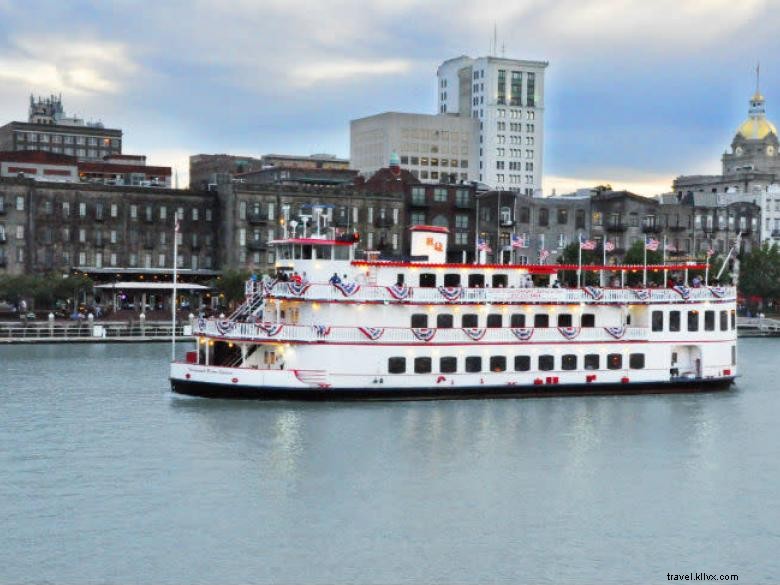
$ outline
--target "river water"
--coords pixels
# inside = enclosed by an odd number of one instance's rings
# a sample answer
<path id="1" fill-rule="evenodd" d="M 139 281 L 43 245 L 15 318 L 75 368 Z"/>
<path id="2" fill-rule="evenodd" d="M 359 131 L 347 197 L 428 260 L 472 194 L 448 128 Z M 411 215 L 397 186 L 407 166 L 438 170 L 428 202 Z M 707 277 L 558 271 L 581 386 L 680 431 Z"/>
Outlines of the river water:
<path id="1" fill-rule="evenodd" d="M 737 574 L 741 583 L 780 583 L 780 340 L 747 340 L 739 344 L 743 376 L 733 390 L 709 394 L 352 404 L 254 403 L 171 397 L 166 379 L 169 348 L 166 344 L 5 346 L 0 352 L 0 583 L 410 583 L 414 582 L 667 583 L 667 573 Z"/>

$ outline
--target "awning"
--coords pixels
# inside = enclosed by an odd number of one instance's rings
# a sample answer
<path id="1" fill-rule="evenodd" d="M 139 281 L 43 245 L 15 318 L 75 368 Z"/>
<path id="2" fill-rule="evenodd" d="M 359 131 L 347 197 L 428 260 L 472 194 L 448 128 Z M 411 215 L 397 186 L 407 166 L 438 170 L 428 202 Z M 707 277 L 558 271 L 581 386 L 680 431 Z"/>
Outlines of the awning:
<path id="1" fill-rule="evenodd" d="M 93 288 L 100 289 L 143 290 L 151 291 L 160 290 L 171 291 L 173 288 L 173 283 L 167 282 L 117 282 L 113 283 L 97 285 Z M 188 283 L 177 283 L 176 288 L 178 290 L 201 291 L 211 290 L 209 287 L 203 285 Z"/>

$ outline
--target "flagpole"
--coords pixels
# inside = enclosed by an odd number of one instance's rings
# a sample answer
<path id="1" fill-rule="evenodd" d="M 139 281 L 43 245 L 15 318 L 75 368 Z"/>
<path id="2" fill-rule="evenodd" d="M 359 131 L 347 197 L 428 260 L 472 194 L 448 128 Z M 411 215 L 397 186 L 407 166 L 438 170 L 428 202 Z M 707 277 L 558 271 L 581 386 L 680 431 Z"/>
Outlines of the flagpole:
<path id="1" fill-rule="evenodd" d="M 606 235 L 602 242 L 602 251 L 603 253 L 602 268 L 600 272 L 600 277 L 599 281 L 602 288 L 605 284 L 605 276 L 606 256 Z"/>
<path id="2" fill-rule="evenodd" d="M 667 250 L 667 237 L 668 236 L 664 235 L 663 240 L 663 251 L 662 255 L 664 268 L 663 286 L 666 286 L 668 279 L 668 271 L 666 268 L 667 256 L 666 258 Z"/>
<path id="3" fill-rule="evenodd" d="M 580 235 L 578 250 L 578 259 L 577 282 L 577 287 L 581 287 L 582 260 L 582 236 Z"/>
<path id="4" fill-rule="evenodd" d="M 705 273 L 705 286 L 708 286 L 709 268 L 710 256 L 708 252 L 706 260 Z"/>
<path id="5" fill-rule="evenodd" d="M 178 209 L 175 213 L 173 247 L 173 276 L 172 297 L 171 301 L 172 309 L 172 326 L 171 341 L 172 361 L 175 361 L 176 355 L 175 351 L 176 333 L 176 309 L 177 287 L 177 251 L 179 227 Z"/>
<path id="6" fill-rule="evenodd" d="M 647 236 L 645 236 L 644 241 L 644 256 L 643 279 L 643 286 L 645 286 L 646 288 L 647 282 Z"/>

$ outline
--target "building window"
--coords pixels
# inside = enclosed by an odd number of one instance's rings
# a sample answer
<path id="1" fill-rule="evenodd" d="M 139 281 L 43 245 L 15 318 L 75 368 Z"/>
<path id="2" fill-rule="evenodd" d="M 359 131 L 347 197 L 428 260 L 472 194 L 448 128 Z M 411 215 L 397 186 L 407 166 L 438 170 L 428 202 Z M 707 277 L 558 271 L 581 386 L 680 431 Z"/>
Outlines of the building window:
<path id="1" fill-rule="evenodd" d="M 539 226 L 549 226 L 549 213 L 548 209 L 544 208 L 540 208 L 538 215 L 538 222 Z"/>
<path id="2" fill-rule="evenodd" d="M 17 196 L 16 199 L 16 210 L 19 211 L 23 211 L 25 206 L 25 200 L 24 196 Z"/>
<path id="3" fill-rule="evenodd" d="M 538 358 L 538 369 L 541 371 L 550 371 L 554 369 L 554 355 L 540 355 Z"/>
<path id="4" fill-rule="evenodd" d="M 197 208 L 192 208 L 191 213 L 192 221 L 198 221 L 199 217 L 199 209 Z"/>
<path id="5" fill-rule="evenodd" d="M 414 373 L 430 373 L 432 370 L 432 359 L 429 357 L 419 357 L 414 359 Z"/>
<path id="6" fill-rule="evenodd" d="M 440 360 L 440 366 L 439 370 L 441 374 L 448 373 L 453 373 L 457 371 L 457 357 L 441 357 Z"/>
<path id="7" fill-rule="evenodd" d="M 465 358 L 465 371 L 468 373 L 477 373 L 482 371 L 482 358 L 479 356 L 470 356 Z"/>
<path id="8" fill-rule="evenodd" d="M 24 225 L 16 225 L 16 239 L 19 240 L 23 240 L 24 238 Z"/>
<path id="9" fill-rule="evenodd" d="M 561 369 L 569 371 L 577 369 L 577 356 L 574 354 L 564 354 L 561 359 Z"/>
<path id="10" fill-rule="evenodd" d="M 535 92 L 535 73 L 529 72 L 527 74 L 526 99 L 526 106 L 531 107 L 536 107 Z"/>

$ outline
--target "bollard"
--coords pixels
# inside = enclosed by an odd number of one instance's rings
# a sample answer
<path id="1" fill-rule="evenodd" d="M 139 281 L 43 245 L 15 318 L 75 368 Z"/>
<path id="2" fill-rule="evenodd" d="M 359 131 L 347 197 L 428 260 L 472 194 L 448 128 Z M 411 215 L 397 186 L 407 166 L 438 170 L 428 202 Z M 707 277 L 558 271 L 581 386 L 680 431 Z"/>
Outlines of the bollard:
<path id="1" fill-rule="evenodd" d="M 145 313 L 142 312 L 139 317 L 141 329 L 141 335 L 145 337 L 145 325 L 146 317 Z"/>
<path id="2" fill-rule="evenodd" d="M 48 315 L 49 331 L 49 336 L 52 337 L 54 336 L 54 324 L 55 316 L 51 311 Z"/>

